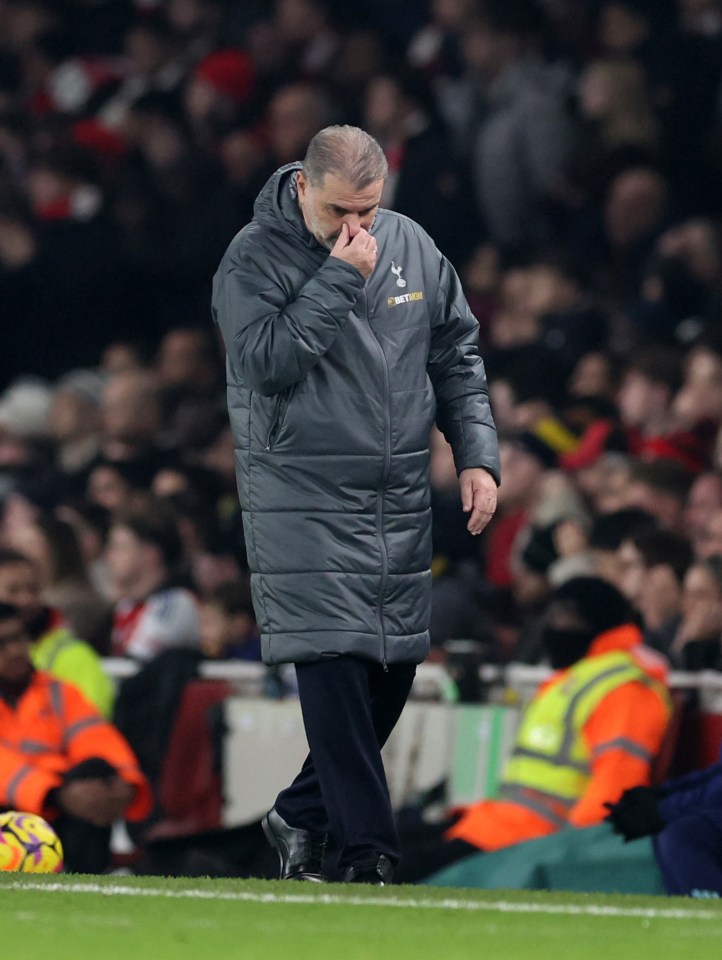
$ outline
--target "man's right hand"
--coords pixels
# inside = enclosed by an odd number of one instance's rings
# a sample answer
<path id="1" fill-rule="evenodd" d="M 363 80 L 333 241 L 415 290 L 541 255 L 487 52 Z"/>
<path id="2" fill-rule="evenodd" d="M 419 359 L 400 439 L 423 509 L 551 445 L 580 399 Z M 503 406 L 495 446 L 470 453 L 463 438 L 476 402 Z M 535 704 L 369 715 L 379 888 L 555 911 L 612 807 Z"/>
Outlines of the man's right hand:
<path id="1" fill-rule="evenodd" d="M 87 821 L 98 827 L 111 825 L 114 821 L 121 818 L 133 798 L 134 792 L 133 787 L 118 776 L 108 778 L 94 778 L 70 780 L 60 788 L 57 798 L 58 805 L 62 811 L 75 818 Z"/>
<path id="2" fill-rule="evenodd" d="M 367 279 L 375 268 L 377 256 L 377 242 L 365 228 L 359 228 L 358 232 L 352 237 L 347 223 L 343 223 L 339 236 L 331 251 L 330 255 L 348 263 L 357 269 Z"/>
<path id="3" fill-rule="evenodd" d="M 636 786 L 625 791 L 616 803 L 604 803 L 609 812 L 604 819 L 611 824 L 614 832 L 624 837 L 624 843 L 660 832 L 666 825 L 659 812 L 659 803 L 664 793 L 660 788 L 649 786 Z"/>

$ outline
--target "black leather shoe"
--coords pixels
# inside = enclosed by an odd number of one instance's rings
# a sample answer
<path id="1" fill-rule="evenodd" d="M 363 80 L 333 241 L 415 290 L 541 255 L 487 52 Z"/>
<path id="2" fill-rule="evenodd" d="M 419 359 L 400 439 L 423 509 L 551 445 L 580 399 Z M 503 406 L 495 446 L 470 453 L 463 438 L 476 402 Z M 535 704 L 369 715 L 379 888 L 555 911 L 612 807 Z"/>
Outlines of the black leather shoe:
<path id="1" fill-rule="evenodd" d="M 346 869 L 342 880 L 347 883 L 362 883 L 382 886 L 391 883 L 393 874 L 393 865 L 387 856 L 381 854 L 374 858 L 353 864 Z"/>
<path id="2" fill-rule="evenodd" d="M 284 821 L 273 807 L 262 819 L 262 827 L 269 844 L 278 853 L 280 864 L 280 879 L 299 880 L 314 882 L 326 882 L 326 877 L 323 871 L 323 859 L 327 842 L 327 835 L 316 835 L 306 830 L 294 828 Z"/>

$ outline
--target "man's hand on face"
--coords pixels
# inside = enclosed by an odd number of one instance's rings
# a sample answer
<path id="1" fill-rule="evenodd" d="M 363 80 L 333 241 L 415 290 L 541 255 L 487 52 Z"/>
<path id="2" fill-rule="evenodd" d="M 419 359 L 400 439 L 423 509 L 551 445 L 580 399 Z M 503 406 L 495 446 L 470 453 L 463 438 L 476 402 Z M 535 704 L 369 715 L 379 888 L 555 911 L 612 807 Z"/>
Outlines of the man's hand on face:
<path id="1" fill-rule="evenodd" d="M 329 255 L 348 263 L 357 269 L 367 279 L 375 268 L 377 256 L 377 242 L 365 228 L 359 228 L 358 232 L 352 238 L 348 224 L 343 222 L 340 234 Z"/>

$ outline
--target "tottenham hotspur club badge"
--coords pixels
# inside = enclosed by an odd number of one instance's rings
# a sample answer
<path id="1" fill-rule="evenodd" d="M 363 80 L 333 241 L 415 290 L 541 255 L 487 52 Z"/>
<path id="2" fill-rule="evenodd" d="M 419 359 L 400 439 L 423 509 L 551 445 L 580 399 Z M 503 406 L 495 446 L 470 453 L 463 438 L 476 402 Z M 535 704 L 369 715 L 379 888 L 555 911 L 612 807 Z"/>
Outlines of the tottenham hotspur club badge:
<path id="1" fill-rule="evenodd" d="M 402 270 L 404 269 L 400 266 L 397 267 L 393 261 L 391 263 L 391 271 L 397 278 L 396 285 L 401 288 L 405 288 L 407 285 L 407 281 L 401 277 Z"/>

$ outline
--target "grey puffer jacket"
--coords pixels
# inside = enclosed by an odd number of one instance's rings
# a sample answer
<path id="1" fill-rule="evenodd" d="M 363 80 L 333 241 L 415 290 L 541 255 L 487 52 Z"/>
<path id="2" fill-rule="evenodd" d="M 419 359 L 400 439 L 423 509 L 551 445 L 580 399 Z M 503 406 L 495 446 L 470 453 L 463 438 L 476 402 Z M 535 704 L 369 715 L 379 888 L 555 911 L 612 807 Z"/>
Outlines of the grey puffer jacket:
<path id="1" fill-rule="evenodd" d="M 228 403 L 235 443 L 238 487 L 265 662 L 309 661 L 349 653 L 381 662 L 421 662 L 427 653 L 430 592 L 429 432 L 435 417 L 453 448 L 457 470 L 483 466 L 498 479 L 498 454 L 483 365 L 477 350 L 477 328 L 452 267 L 418 225 L 394 212 L 380 210 L 371 230 L 378 243 L 377 266 L 368 281 L 353 267 L 330 255 L 306 229 L 296 198 L 296 163 L 274 173 L 257 199 L 254 220 L 233 239 L 215 276 L 212 311 L 223 335 L 227 353 Z"/>

